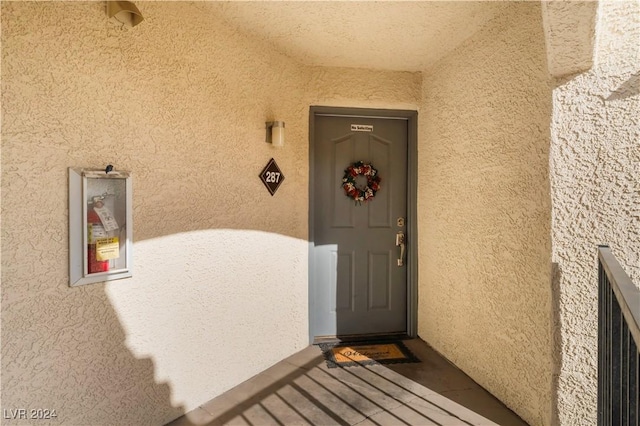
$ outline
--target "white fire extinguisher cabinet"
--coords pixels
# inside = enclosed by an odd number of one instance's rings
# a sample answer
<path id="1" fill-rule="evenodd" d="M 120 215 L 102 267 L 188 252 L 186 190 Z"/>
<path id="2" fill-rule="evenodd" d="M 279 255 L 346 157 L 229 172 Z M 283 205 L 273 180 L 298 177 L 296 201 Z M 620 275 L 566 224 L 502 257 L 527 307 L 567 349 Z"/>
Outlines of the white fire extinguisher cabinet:
<path id="1" fill-rule="evenodd" d="M 125 278 L 132 276 L 132 216 L 132 180 L 129 172 L 113 170 L 113 166 L 101 170 L 93 169 L 69 168 L 69 231 L 70 287 Z"/>

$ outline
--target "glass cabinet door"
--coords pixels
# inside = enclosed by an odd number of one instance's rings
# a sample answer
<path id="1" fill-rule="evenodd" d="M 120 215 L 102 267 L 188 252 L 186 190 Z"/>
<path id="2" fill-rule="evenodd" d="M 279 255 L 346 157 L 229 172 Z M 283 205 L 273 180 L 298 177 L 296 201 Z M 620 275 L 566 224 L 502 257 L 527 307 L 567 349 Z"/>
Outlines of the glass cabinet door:
<path id="1" fill-rule="evenodd" d="M 86 169 L 70 169 L 69 180 L 70 185 L 69 202 L 70 246 L 70 285 L 74 286 L 123 278 L 131 277 L 132 215 L 131 175 L 127 172 Z"/>

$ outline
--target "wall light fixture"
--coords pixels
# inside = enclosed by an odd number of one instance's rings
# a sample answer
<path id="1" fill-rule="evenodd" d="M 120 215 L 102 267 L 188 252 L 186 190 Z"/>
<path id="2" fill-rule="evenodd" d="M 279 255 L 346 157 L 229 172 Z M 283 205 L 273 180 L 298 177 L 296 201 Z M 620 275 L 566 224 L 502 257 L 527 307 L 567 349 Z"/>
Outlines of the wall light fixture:
<path id="1" fill-rule="evenodd" d="M 285 123 L 282 121 L 274 121 L 270 122 L 266 122 L 266 127 L 267 131 L 266 140 L 267 143 L 271 143 L 273 146 L 280 147 L 284 146 Z"/>
<path id="2" fill-rule="evenodd" d="M 132 28 L 142 22 L 144 18 L 138 8 L 131 1 L 107 1 L 107 14 L 110 19 L 115 20 Z"/>

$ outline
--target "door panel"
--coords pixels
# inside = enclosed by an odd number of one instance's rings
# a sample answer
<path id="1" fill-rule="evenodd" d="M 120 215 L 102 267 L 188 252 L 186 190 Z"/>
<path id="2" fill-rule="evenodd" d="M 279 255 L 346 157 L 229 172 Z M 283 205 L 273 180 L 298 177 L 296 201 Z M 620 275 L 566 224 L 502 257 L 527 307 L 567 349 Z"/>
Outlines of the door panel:
<path id="1" fill-rule="evenodd" d="M 375 198 L 376 204 L 375 208 L 368 209 L 369 217 L 369 227 L 376 227 L 391 228 L 391 198 L 393 187 L 389 187 L 387 191 L 380 191 Z M 391 170 L 390 162 L 392 142 L 378 138 L 372 135 L 369 142 L 370 150 L 370 156 L 372 164 L 379 170 Z"/>
<path id="2" fill-rule="evenodd" d="M 335 250 L 333 258 L 334 262 L 331 266 L 332 271 L 337 271 L 332 280 L 337 280 L 337 276 L 341 278 L 342 286 L 332 286 L 335 290 L 336 294 L 335 299 L 335 306 L 333 311 L 353 311 L 354 308 L 353 303 L 355 293 L 354 284 L 355 272 L 353 259 L 354 259 L 354 252 L 338 254 Z"/>
<path id="3" fill-rule="evenodd" d="M 344 158 L 352 158 L 355 154 L 355 137 L 349 135 L 332 142 L 333 150 L 331 153 L 331 160 L 333 173 L 332 176 L 333 178 L 331 187 L 335 187 L 342 184 L 343 172 L 341 169 Z M 330 199 L 333 209 L 333 228 L 352 228 L 355 226 L 354 221 L 354 211 L 349 204 L 345 203 L 334 194 Z"/>
<path id="4" fill-rule="evenodd" d="M 381 309 L 387 310 L 391 309 L 390 300 L 392 290 L 391 267 L 391 261 L 392 253 L 390 251 L 383 253 L 375 253 L 369 252 L 369 278 L 368 276 L 369 285 L 368 289 L 369 295 L 369 301 L 368 310 Z"/>
<path id="5" fill-rule="evenodd" d="M 407 330 L 406 318 L 407 308 L 407 278 L 406 267 L 397 265 L 399 250 L 395 245 L 397 231 L 406 231 L 406 222 L 402 228 L 397 227 L 397 218 L 407 218 L 407 155 L 408 121 L 400 119 L 340 117 L 316 115 L 314 121 L 314 173 L 312 177 L 314 193 L 314 221 L 313 225 L 314 245 L 312 252 L 315 269 L 311 294 L 313 299 L 312 328 L 316 336 L 403 332 Z M 343 192 L 342 185 L 344 170 L 355 161 L 371 163 L 381 178 L 381 188 L 373 199 L 358 205 Z M 351 124 L 374 126 L 371 132 L 351 131 Z"/>

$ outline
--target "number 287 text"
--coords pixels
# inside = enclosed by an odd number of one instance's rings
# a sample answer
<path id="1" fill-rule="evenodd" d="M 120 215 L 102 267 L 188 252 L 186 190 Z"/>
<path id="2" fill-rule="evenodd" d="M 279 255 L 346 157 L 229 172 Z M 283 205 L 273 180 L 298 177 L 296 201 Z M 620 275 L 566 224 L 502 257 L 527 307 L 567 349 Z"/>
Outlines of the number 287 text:
<path id="1" fill-rule="evenodd" d="M 281 173 L 277 172 L 271 172 L 267 171 L 266 173 L 266 177 L 265 179 L 267 183 L 278 183 L 280 179 Z"/>

